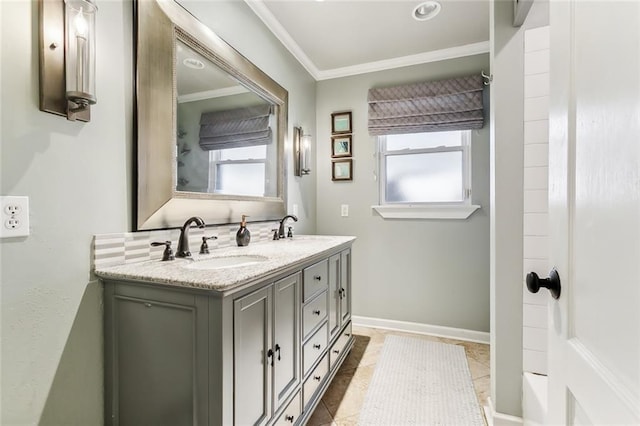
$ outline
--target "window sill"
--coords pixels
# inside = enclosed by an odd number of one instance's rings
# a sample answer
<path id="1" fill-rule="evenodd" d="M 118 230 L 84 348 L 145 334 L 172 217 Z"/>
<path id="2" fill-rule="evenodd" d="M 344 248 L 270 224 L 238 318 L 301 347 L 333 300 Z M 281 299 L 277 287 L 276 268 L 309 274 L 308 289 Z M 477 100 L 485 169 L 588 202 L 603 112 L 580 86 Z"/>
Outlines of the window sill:
<path id="1" fill-rule="evenodd" d="M 414 205 L 376 205 L 371 208 L 376 211 L 379 215 L 385 219 L 447 219 L 462 220 L 466 219 L 482 206 L 478 205 L 434 205 L 430 206 Z"/>

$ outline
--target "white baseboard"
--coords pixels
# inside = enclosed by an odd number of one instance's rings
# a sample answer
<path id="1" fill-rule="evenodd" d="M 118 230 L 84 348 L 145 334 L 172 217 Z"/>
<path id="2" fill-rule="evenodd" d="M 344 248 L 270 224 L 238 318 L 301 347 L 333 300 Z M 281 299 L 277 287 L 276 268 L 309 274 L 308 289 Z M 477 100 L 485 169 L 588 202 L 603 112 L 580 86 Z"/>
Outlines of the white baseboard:
<path id="1" fill-rule="evenodd" d="M 488 406 L 483 407 L 488 426 L 523 426 L 523 418 L 514 416 L 496 412 L 493 403 L 489 397 L 488 400 Z"/>
<path id="2" fill-rule="evenodd" d="M 435 336 L 479 343 L 489 344 L 490 340 L 490 334 L 485 332 L 433 325 L 418 323 L 392 320 L 368 317 L 358 316 L 353 315 L 352 318 L 353 325 L 415 333 L 418 334 L 426 334 Z"/>

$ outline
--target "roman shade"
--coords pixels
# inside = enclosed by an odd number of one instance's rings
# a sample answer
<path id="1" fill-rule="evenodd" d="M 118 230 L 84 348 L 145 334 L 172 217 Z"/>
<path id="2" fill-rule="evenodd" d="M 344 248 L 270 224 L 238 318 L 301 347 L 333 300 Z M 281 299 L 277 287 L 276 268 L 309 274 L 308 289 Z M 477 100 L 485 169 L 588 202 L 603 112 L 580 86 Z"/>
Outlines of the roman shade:
<path id="1" fill-rule="evenodd" d="M 272 141 L 272 131 L 269 125 L 269 120 L 271 113 L 271 104 L 261 105 L 230 110 L 202 113 L 200 122 L 199 145 L 204 150 L 214 150 L 262 145 L 269 145 Z"/>
<path id="2" fill-rule="evenodd" d="M 383 88 L 373 88 L 368 91 L 368 126 L 370 135 L 380 135 L 459 130 L 477 129 L 482 128 L 484 123 L 483 100 L 483 80 L 480 74 L 463 77 Z"/>

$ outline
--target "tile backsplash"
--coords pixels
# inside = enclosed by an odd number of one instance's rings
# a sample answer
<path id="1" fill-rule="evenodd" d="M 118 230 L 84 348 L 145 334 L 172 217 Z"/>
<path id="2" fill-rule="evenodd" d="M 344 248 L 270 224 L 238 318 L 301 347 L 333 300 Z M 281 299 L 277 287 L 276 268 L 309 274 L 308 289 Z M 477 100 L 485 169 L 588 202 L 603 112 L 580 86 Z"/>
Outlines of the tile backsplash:
<path id="1" fill-rule="evenodd" d="M 94 265 L 103 267 L 152 260 L 160 260 L 165 246 L 151 247 L 151 242 L 160 241 L 158 242 L 171 241 L 174 254 L 177 248 L 180 229 L 169 229 L 167 230 L 159 230 L 95 235 L 93 243 L 94 254 L 93 259 Z M 207 242 L 210 250 L 228 247 L 236 245 L 235 238 L 236 233 L 239 228 L 239 224 L 206 227 L 202 229 L 193 226 L 189 231 L 189 244 L 192 252 L 197 253 L 201 244 L 203 236 L 218 236 L 217 240 L 211 240 Z M 259 222 L 255 223 L 248 223 L 247 227 L 251 233 L 251 242 L 270 240 L 273 236 L 273 229 L 278 228 L 280 222 Z"/>

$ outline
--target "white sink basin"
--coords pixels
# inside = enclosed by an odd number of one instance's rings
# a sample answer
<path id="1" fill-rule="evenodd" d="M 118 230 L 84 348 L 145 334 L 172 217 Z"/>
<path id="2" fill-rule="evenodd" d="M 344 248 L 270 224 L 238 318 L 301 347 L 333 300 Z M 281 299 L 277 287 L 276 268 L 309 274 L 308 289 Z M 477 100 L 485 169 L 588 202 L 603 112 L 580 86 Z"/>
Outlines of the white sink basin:
<path id="1" fill-rule="evenodd" d="M 198 270 L 211 270 L 231 268 L 250 265 L 266 261 L 268 258 L 256 255 L 238 255 L 236 256 L 218 257 L 205 260 L 195 261 L 184 266 L 184 268 Z"/>

